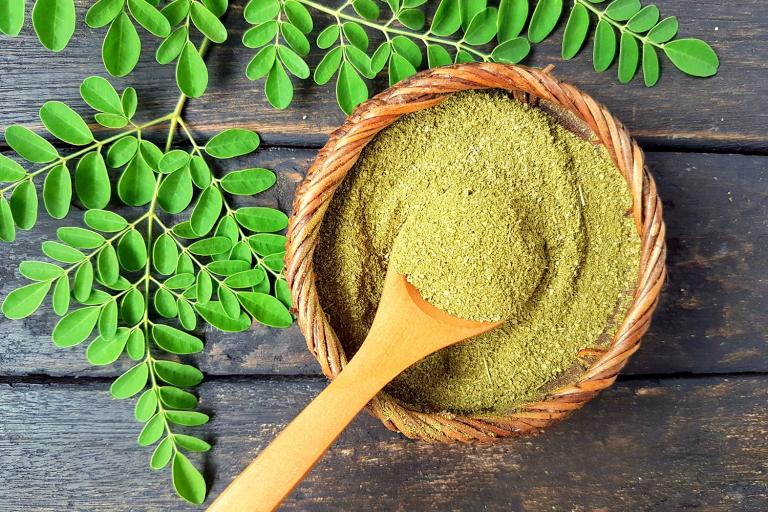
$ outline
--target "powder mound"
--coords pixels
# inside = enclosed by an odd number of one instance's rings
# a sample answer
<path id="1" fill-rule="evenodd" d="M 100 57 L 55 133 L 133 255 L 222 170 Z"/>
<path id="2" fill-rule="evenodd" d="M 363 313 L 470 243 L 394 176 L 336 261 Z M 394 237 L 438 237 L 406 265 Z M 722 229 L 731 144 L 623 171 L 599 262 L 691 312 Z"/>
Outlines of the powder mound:
<path id="1" fill-rule="evenodd" d="M 314 261 L 321 304 L 349 357 L 365 339 L 375 314 L 390 259 L 435 306 L 461 317 L 479 319 L 506 318 L 498 328 L 435 353 L 404 372 L 385 389 L 389 394 L 411 408 L 427 411 L 444 410 L 461 414 L 502 414 L 541 397 L 550 390 L 576 379 L 590 362 L 579 358 L 580 349 L 604 347 L 610 342 L 631 301 L 639 266 L 640 241 L 628 212 L 632 204 L 627 184 L 603 148 L 570 132 L 540 108 L 529 107 L 500 92 L 468 92 L 455 94 L 435 107 L 406 115 L 374 138 L 338 188 L 321 225 Z"/>
<path id="2" fill-rule="evenodd" d="M 538 287 L 547 265 L 543 238 L 515 213 L 514 206 L 505 193 L 498 190 L 475 190 L 466 189 L 451 189 L 433 198 L 404 223 L 393 244 L 390 257 L 395 269 L 406 276 L 428 302 L 451 315 L 476 321 L 494 321 L 512 319 L 524 309 Z"/>

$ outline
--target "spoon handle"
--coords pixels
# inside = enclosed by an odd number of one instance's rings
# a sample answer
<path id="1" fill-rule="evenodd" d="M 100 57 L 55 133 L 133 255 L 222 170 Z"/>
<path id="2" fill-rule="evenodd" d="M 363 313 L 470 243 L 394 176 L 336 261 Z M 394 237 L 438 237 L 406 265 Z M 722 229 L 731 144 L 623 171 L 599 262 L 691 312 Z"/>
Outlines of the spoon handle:
<path id="1" fill-rule="evenodd" d="M 398 373 L 382 372 L 380 355 L 360 350 L 340 374 L 294 419 L 224 491 L 209 508 L 208 512 L 258 512 L 275 510 L 280 504 L 302 480 L 361 409 Z"/>

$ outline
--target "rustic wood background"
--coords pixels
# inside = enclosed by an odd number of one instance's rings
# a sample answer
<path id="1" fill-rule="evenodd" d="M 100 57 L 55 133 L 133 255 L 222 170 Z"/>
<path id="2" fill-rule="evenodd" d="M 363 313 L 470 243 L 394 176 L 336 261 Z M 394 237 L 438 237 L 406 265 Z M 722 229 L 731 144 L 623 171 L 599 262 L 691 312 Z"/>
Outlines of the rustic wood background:
<path id="1" fill-rule="evenodd" d="M 566 422 L 533 439 L 510 441 L 494 446 L 430 446 L 401 438 L 362 414 L 285 505 L 287 510 L 526 510 L 654 510 L 762 511 L 768 509 L 768 153 L 767 68 L 764 62 L 768 28 L 764 1 L 666 0 L 658 3 L 663 13 L 681 18 L 681 35 L 701 37 L 712 43 L 723 62 L 719 76 L 704 80 L 682 76 L 666 61 L 660 85 L 648 90 L 637 79 L 628 87 L 616 84 L 615 67 L 603 74 L 593 72 L 588 51 L 570 63 L 559 60 L 559 36 L 537 46 L 527 65 L 556 64 L 555 74 L 583 87 L 620 117 L 645 147 L 667 210 L 670 279 L 650 333 L 616 385 Z M 134 445 L 140 426 L 132 420 L 132 405 L 110 399 L 107 386 L 125 367 L 125 362 L 99 369 L 87 365 L 83 347 L 57 351 L 49 340 L 55 317 L 48 306 L 24 321 L 0 320 L 0 510 L 142 510 L 188 510 L 171 492 L 168 471 L 153 473 L 148 466 L 149 451 Z M 199 390 L 202 408 L 214 417 L 201 431 L 217 444 L 211 454 L 199 459 L 215 495 L 325 384 L 296 327 L 280 331 L 263 328 L 232 336 L 206 329 L 207 350 L 196 359 L 208 377 Z M 228 43 L 212 48 L 207 58 L 212 77 L 207 95 L 188 104 L 185 116 L 202 138 L 231 125 L 260 131 L 265 144 L 259 154 L 236 163 L 269 167 L 279 172 L 278 186 L 258 200 L 289 211 L 293 190 L 329 132 L 342 121 L 331 87 L 298 86 L 292 108 L 279 112 L 268 107 L 260 84 L 248 81 L 242 73 L 253 52 L 241 46 L 243 0 L 237 0 L 224 20 L 232 29 Z M 90 2 L 78 0 L 78 32 L 68 48 L 58 55 L 42 50 L 28 26 L 18 39 L 0 38 L 0 131 L 13 122 L 37 127 L 37 111 L 44 100 L 59 99 L 86 109 L 78 95 L 78 83 L 89 74 L 105 75 L 99 56 L 103 31 L 86 29 L 81 18 Z M 154 63 L 154 46 L 148 45 L 133 77 L 117 82 L 138 88 L 142 116 L 147 119 L 169 112 L 177 96 L 172 67 Z M 19 261 L 39 255 L 39 241 L 53 237 L 58 223 L 42 215 L 39 225 L 14 244 L 0 246 L 0 298 L 22 282 L 17 270 Z"/>

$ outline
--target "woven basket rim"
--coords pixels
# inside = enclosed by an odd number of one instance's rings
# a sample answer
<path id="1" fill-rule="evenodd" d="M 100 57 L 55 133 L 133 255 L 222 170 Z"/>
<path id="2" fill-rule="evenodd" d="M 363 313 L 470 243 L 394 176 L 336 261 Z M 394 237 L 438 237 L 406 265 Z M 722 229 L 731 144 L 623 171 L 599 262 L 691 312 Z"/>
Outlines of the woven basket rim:
<path id="1" fill-rule="evenodd" d="M 604 106 L 576 87 L 551 76 L 548 70 L 492 63 L 468 63 L 430 69 L 416 74 L 359 105 L 340 127 L 331 134 L 297 189 L 287 234 L 286 273 L 300 327 L 309 349 L 319 362 L 325 375 L 332 379 L 343 369 L 348 359 L 321 306 L 316 289 L 313 256 L 323 218 L 337 188 L 371 139 L 403 115 L 436 105 L 455 92 L 476 89 L 501 89 L 509 91 L 520 101 L 544 100 L 574 115 L 589 127 L 627 181 L 633 200 L 632 214 L 641 243 L 640 265 L 632 302 L 609 347 L 595 352 L 595 360 L 578 380 L 552 391 L 539 401 L 524 404 L 513 413 L 489 415 L 459 415 L 447 412 L 426 413 L 411 409 L 383 391 L 368 405 L 368 410 L 389 428 L 410 437 L 433 442 L 492 442 L 500 438 L 534 433 L 568 416 L 613 383 L 630 356 L 639 348 L 640 340 L 648 328 L 666 276 L 665 262 L 666 250 L 662 206 L 653 178 L 645 164 L 644 153 L 625 127 Z"/>

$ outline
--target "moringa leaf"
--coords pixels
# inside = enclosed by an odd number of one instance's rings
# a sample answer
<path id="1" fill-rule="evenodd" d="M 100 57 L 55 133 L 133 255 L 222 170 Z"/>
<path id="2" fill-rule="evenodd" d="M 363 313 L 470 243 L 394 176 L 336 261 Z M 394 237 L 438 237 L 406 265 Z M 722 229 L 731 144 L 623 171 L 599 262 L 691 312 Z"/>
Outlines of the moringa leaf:
<path id="1" fill-rule="evenodd" d="M 364 101 L 368 98 L 368 90 L 365 83 L 349 62 L 345 61 L 341 64 L 341 69 L 338 75 L 336 86 L 336 95 L 338 103 L 343 112 L 349 115 L 355 107 Z"/>
<path id="2" fill-rule="evenodd" d="M 44 182 L 43 191 L 43 199 L 46 210 L 52 218 L 60 219 L 64 218 L 68 214 L 72 196 L 72 184 L 69 172 L 65 165 L 56 165 L 48 174 Z"/>
<path id="3" fill-rule="evenodd" d="M 469 25 L 476 14 L 486 8 L 487 0 L 459 0 L 459 7 L 461 11 L 461 21 L 462 19 L 461 27 L 464 32 L 466 32 Z"/>
<path id="4" fill-rule="evenodd" d="M 117 332 L 118 316 L 118 307 L 115 299 L 112 299 L 102 306 L 98 322 L 98 329 L 100 337 L 107 340 L 110 340 L 115 338 Z M 127 342 L 127 329 L 124 329 L 125 333 L 125 342 Z"/>
<path id="5" fill-rule="evenodd" d="M 247 229 L 257 232 L 272 232 L 279 231 L 286 228 L 288 224 L 288 218 L 286 214 L 279 210 L 265 207 L 241 207 L 235 211 L 235 217 L 238 223 Z"/>
<path id="6" fill-rule="evenodd" d="M 88 302 L 91 296 L 91 292 L 93 287 L 93 279 L 94 277 L 93 268 L 90 260 L 86 260 L 78 266 L 73 283 L 73 295 L 76 300 L 82 303 Z"/>
<path id="7" fill-rule="evenodd" d="M 197 397 L 193 394 L 172 386 L 161 386 L 159 389 L 159 393 L 160 401 L 166 406 L 174 409 L 189 410 L 196 408 L 198 404 Z"/>
<path id="8" fill-rule="evenodd" d="M 207 423 L 210 419 L 208 415 L 197 411 L 174 411 L 170 410 L 166 412 L 166 416 L 169 421 L 178 425 L 187 426 L 199 426 Z"/>
<path id="9" fill-rule="evenodd" d="M 51 143 L 47 141 L 39 135 L 24 127 L 19 125 L 11 125 L 5 131 L 5 139 L 7 144 L 23 158 L 31 162 L 38 163 L 47 163 L 51 162 L 59 157 L 58 152 Z"/>
<path id="10" fill-rule="evenodd" d="M 613 27 L 605 20 L 601 19 L 597 24 L 594 41 L 593 52 L 593 66 L 596 71 L 601 72 L 606 70 L 610 66 L 614 59 L 616 51 L 616 36 Z"/>
<path id="11" fill-rule="evenodd" d="M 65 226 L 57 229 L 57 237 L 63 242 L 71 246 L 81 249 L 96 249 L 105 243 L 105 238 L 100 234 L 83 228 L 72 226 Z"/>
<path id="12" fill-rule="evenodd" d="M 105 67 L 110 74 L 117 77 L 126 76 L 136 67 L 141 51 L 141 42 L 135 27 L 126 13 L 122 12 L 112 22 L 104 40 L 102 48 L 102 59 Z"/>
<path id="13" fill-rule="evenodd" d="M 201 382 L 203 378 L 203 374 L 196 368 L 192 366 L 172 361 L 156 360 L 153 365 L 156 373 L 159 378 L 170 384 L 181 387 L 190 387 L 195 386 Z"/>
<path id="14" fill-rule="evenodd" d="M 266 293 L 246 292 L 240 292 L 238 297 L 243 307 L 259 322 L 270 327 L 285 328 L 293 324 L 293 317 L 283 303 L 276 298 Z"/>
<path id="15" fill-rule="evenodd" d="M 658 44 L 664 43 L 674 38 L 678 30 L 678 21 L 675 16 L 665 18 L 655 25 L 647 34 L 647 38 L 650 42 Z"/>
<path id="16" fill-rule="evenodd" d="M 207 492 L 205 480 L 200 473 L 195 467 L 182 453 L 177 451 L 173 454 L 172 471 L 172 478 L 174 487 L 179 496 L 193 504 L 198 505 L 204 501 Z"/>
<path id="17" fill-rule="evenodd" d="M 305 34 L 293 25 L 289 23 L 283 23 L 280 28 L 280 31 L 283 37 L 288 44 L 288 46 L 301 56 L 305 56 L 309 54 L 310 48 L 310 44 Z"/>
<path id="18" fill-rule="evenodd" d="M 246 76 L 251 80 L 256 80 L 262 78 L 268 74 L 272 68 L 276 60 L 277 49 L 273 44 L 262 48 L 250 61 L 246 69 Z"/>
<path id="19" fill-rule="evenodd" d="M 452 64 L 452 59 L 447 50 L 442 46 L 434 44 L 429 44 L 427 47 L 427 51 L 428 67 L 432 68 Z"/>
<path id="20" fill-rule="evenodd" d="M 177 444 L 184 449 L 193 452 L 205 452 L 210 451 L 211 445 L 205 441 L 196 437 L 182 434 L 175 434 L 174 438 Z"/>
<path id="21" fill-rule="evenodd" d="M 641 10 L 640 0 L 613 0 L 607 7 L 604 12 L 606 16 L 616 21 L 624 21 L 628 20 L 638 12 Z"/>
<path id="22" fill-rule="evenodd" d="M 118 259 L 121 265 L 125 270 L 132 271 L 137 271 L 145 266 L 147 258 L 147 250 L 146 243 L 142 235 L 135 229 L 131 228 L 119 239 L 117 251 Z"/>
<path id="23" fill-rule="evenodd" d="M 498 10 L 494 7 L 488 7 L 477 13 L 472 19 L 464 35 L 464 40 L 471 45 L 482 45 L 488 43 L 496 36 L 497 30 Z"/>
<path id="24" fill-rule="evenodd" d="M 572 9 L 564 33 L 562 43 L 562 58 L 568 60 L 573 59 L 583 46 L 589 29 L 590 20 L 587 8 L 580 4 L 575 4 Z"/>
<path id="25" fill-rule="evenodd" d="M 95 110 L 105 112 L 122 115 L 122 106 L 119 95 L 109 81 L 99 76 L 91 76 L 82 81 L 80 88 L 80 94 L 84 101 Z"/>
<path id="26" fill-rule="evenodd" d="M 286 0 L 283 5 L 283 8 L 286 15 L 291 24 L 295 26 L 304 34 L 309 34 L 313 28 L 313 21 L 311 15 L 304 5 L 294 0 Z"/>
<path id="27" fill-rule="evenodd" d="M 193 43 L 187 41 L 178 60 L 176 70 L 176 79 L 178 86 L 182 93 L 192 98 L 196 98 L 202 95 L 207 88 L 208 82 L 208 71 L 205 63 Z"/>
<path id="28" fill-rule="evenodd" d="M 621 83 L 627 83 L 632 80 L 637 70 L 639 59 L 639 48 L 636 39 L 628 32 L 622 32 L 620 40 L 620 47 L 618 73 L 618 78 Z"/>
<path id="29" fill-rule="evenodd" d="M 275 18 L 280 11 L 280 2 L 277 0 L 250 0 L 246 6 L 243 13 L 245 20 L 252 24 L 258 24 Z"/>
<path id="30" fill-rule="evenodd" d="M 461 26 L 461 10 L 459 4 L 459 0 L 441 0 L 433 16 L 431 26 L 431 32 L 439 36 L 449 36 L 455 33 Z"/>
<path id="31" fill-rule="evenodd" d="M 318 48 L 322 49 L 326 49 L 331 47 L 338 40 L 340 33 L 339 24 L 330 24 L 318 34 L 316 42 Z"/>
<path id="32" fill-rule="evenodd" d="M 164 275 L 169 275 L 174 272 L 178 258 L 178 248 L 171 235 L 165 233 L 156 239 L 153 248 L 153 263 L 155 270 Z"/>
<path id="33" fill-rule="evenodd" d="M 209 10 L 206 6 L 201 3 L 196 1 L 192 1 L 190 13 L 193 24 L 198 28 L 202 34 L 213 42 L 218 43 L 223 43 L 227 38 L 227 30 L 217 16 Z"/>
<path id="34" fill-rule="evenodd" d="M 173 172 L 163 180 L 158 190 L 157 197 L 158 204 L 167 212 L 173 214 L 180 213 L 188 207 L 193 197 L 193 191 L 191 175 L 188 167 L 183 167 Z"/>
<path id="35" fill-rule="evenodd" d="M 137 421 L 142 422 L 146 422 L 154 415 L 157 410 L 158 402 L 158 393 L 153 389 L 149 389 L 144 391 L 137 401 L 134 410 L 134 416 Z"/>
<path id="36" fill-rule="evenodd" d="M 83 156 L 80 160 L 75 170 L 75 190 L 78 198 L 85 207 L 89 209 L 100 209 L 106 207 L 111 197 L 111 186 L 106 166 L 103 158 L 100 152 L 92 151 Z"/>
<path id="37" fill-rule="evenodd" d="M 67 276 L 57 279 L 52 296 L 52 306 L 54 311 L 57 315 L 62 316 L 66 314 L 68 310 L 70 302 L 70 288 L 69 281 Z"/>
<path id="38" fill-rule="evenodd" d="M 644 78 L 644 83 L 646 87 L 651 87 L 655 85 L 659 79 L 660 69 L 658 56 L 655 49 L 651 43 L 644 43 L 643 45 L 642 66 Z"/>
<path id="39" fill-rule="evenodd" d="M 0 194 L 0 239 L 7 242 L 11 242 L 15 240 L 16 230 L 10 206 L 4 195 Z"/>
<path id="40" fill-rule="evenodd" d="M 368 20 L 376 20 L 380 14 L 380 10 L 377 4 L 372 0 L 352 0 L 352 4 L 355 11 L 358 14 L 362 17 Z"/>
<path id="41" fill-rule="evenodd" d="M 51 280 L 34 283 L 18 288 L 10 292 L 3 302 L 2 307 L 2 313 L 8 318 L 14 320 L 25 318 L 35 312 L 41 305 L 51 286 Z"/>
<path id="42" fill-rule="evenodd" d="M 133 136 L 124 136 L 113 143 L 107 152 L 106 162 L 113 168 L 121 167 L 129 162 L 135 155 L 139 147 L 137 138 Z"/>
<path id="43" fill-rule="evenodd" d="M 159 440 L 163 435 L 165 428 L 164 419 L 162 413 L 157 413 L 145 424 L 140 433 L 137 442 L 140 446 L 148 446 L 153 444 Z"/>
<path id="44" fill-rule="evenodd" d="M 22 275 L 28 279 L 36 281 L 49 281 L 60 277 L 64 274 L 64 270 L 59 266 L 51 263 L 35 261 L 22 261 L 19 266 L 19 270 Z"/>
<path id="45" fill-rule="evenodd" d="M 367 34 L 361 25 L 355 22 L 345 22 L 342 27 L 345 38 L 354 46 L 362 51 L 367 51 L 369 44 L 369 39 Z"/>
<path id="46" fill-rule="evenodd" d="M 154 341 L 159 347 L 167 352 L 175 354 L 191 354 L 201 352 L 204 347 L 203 343 L 196 337 L 174 328 L 166 325 L 157 324 L 152 327 L 152 337 Z"/>
<path id="47" fill-rule="evenodd" d="M 114 20 L 123 10 L 125 4 L 125 0 L 97 0 L 89 9 L 86 14 L 85 21 L 90 28 L 100 28 L 105 26 Z"/>
<path id="48" fill-rule="evenodd" d="M 41 246 L 44 254 L 50 258 L 63 263 L 73 264 L 78 263 L 85 259 L 85 255 L 79 250 L 58 242 L 52 241 L 44 241 Z"/>
<path id="49" fill-rule="evenodd" d="M 129 398 L 142 390 L 146 385 L 149 375 L 149 368 L 147 362 L 143 362 L 128 370 L 115 380 L 110 387 L 110 391 L 113 397 L 119 399 Z"/>
<path id="50" fill-rule="evenodd" d="M 86 224 L 93 229 L 104 232 L 117 232 L 127 227 L 128 223 L 123 217 L 116 213 L 104 210 L 93 209 L 87 211 L 84 215 L 84 220 Z"/>
<path id="51" fill-rule="evenodd" d="M 187 41 L 189 35 L 187 26 L 180 26 L 169 35 L 157 49 L 155 55 L 156 61 L 161 64 L 167 64 L 178 58 Z"/>
<path id="52" fill-rule="evenodd" d="M 642 33 L 649 30 L 659 21 L 660 13 L 658 7 L 654 5 L 648 5 L 644 7 L 630 18 L 627 24 L 627 28 L 631 31 L 638 33 Z"/>
<path id="53" fill-rule="evenodd" d="M 20 32 L 24 22 L 25 14 L 25 0 L 6 0 L 0 4 L 0 32 L 13 37 L 17 36 Z"/>
<path id="54" fill-rule="evenodd" d="M 100 336 L 96 337 L 89 345 L 86 352 L 86 356 L 89 363 L 96 366 L 102 366 L 112 364 L 117 360 L 124 350 L 129 337 L 129 330 L 126 328 L 119 328 L 117 334 L 110 339 L 106 339 Z M 145 399 L 141 406 L 146 406 L 147 399 Z M 151 391 L 147 391 L 152 395 L 157 396 Z M 137 410 L 140 405 L 137 401 Z M 143 399 L 146 394 L 141 397 Z M 141 398 L 139 402 L 142 402 Z"/>
<path id="55" fill-rule="evenodd" d="M 66 47 L 74 33 L 76 20 L 74 0 L 36 0 L 32 12 L 32 20 L 34 29 L 41 43 L 48 49 L 58 53 Z"/>
<path id="56" fill-rule="evenodd" d="M 252 48 L 258 48 L 274 40 L 277 34 L 278 28 L 278 23 L 274 20 L 269 20 L 247 30 L 244 34 L 242 40 L 245 47 Z M 338 28 L 336 25 L 332 25 L 327 28 L 336 28 L 338 33 Z"/>
<path id="57" fill-rule="evenodd" d="M 88 144 L 94 140 L 93 134 L 81 116 L 64 103 L 59 101 L 49 101 L 44 104 L 39 113 L 41 121 L 51 134 L 63 141 L 77 146 Z"/>
<path id="58" fill-rule="evenodd" d="M 492 51 L 491 56 L 494 61 L 510 64 L 514 64 L 519 62 L 529 54 L 531 47 L 529 41 L 524 37 L 518 37 L 504 41 Z"/>
<path id="59" fill-rule="evenodd" d="M 250 153 L 258 148 L 260 141 L 259 135 L 250 130 L 233 128 L 222 131 L 209 140 L 205 147 L 206 153 L 215 158 L 225 159 L 243 155 Z"/>
<path id="60" fill-rule="evenodd" d="M 331 79 L 338 69 L 341 63 L 343 55 L 343 49 L 340 47 L 336 47 L 326 54 L 315 69 L 313 80 L 319 85 L 324 85 Z"/>
<path id="61" fill-rule="evenodd" d="M 167 466 L 171 459 L 173 454 L 174 441 L 170 437 L 166 437 L 156 447 L 151 457 L 150 466 L 153 470 L 158 470 Z M 174 435 L 174 440 L 176 439 L 176 435 Z"/>
<path id="62" fill-rule="evenodd" d="M 539 43 L 545 39 L 552 31 L 556 25 L 562 13 L 563 7 L 563 0 L 538 0 L 532 16 L 528 30 L 528 39 L 533 43 Z"/>
<path id="63" fill-rule="evenodd" d="M 54 345 L 60 348 L 64 348 L 74 346 L 79 344 L 89 337 L 95 326 L 99 316 L 100 310 L 99 306 L 89 306 L 78 309 L 67 314 L 58 322 L 53 331 L 52 336 Z"/>
<path id="64" fill-rule="evenodd" d="M 281 61 L 286 68 L 295 76 L 301 79 L 307 79 L 310 75 L 310 71 L 308 66 L 304 60 L 295 52 L 287 46 L 278 45 L 277 50 Z M 348 49 L 354 48 L 353 46 Z"/>
<path id="65" fill-rule="evenodd" d="M 529 4 L 528 0 L 501 0 L 499 4 L 499 8 L 497 24 L 497 40 L 501 43 L 519 37 L 528 18 L 529 8 Z"/>
<path id="66" fill-rule="evenodd" d="M 149 32 L 159 37 L 165 37 L 169 35 L 171 31 L 171 27 L 167 18 L 154 6 L 145 0 L 128 0 L 128 5 L 131 13 L 136 21 Z"/>
<path id="67" fill-rule="evenodd" d="M 115 249 L 111 244 L 107 244 L 99 253 L 97 260 L 97 269 L 100 280 L 107 285 L 111 285 L 117 282 L 120 276 L 119 271 L 119 263 Z"/>
<path id="68" fill-rule="evenodd" d="M 223 202 L 221 194 L 216 187 L 208 186 L 202 193 L 192 212 L 190 220 L 190 229 L 198 236 L 204 236 L 211 230 L 218 219 L 221 211 Z"/>
<path id="69" fill-rule="evenodd" d="M 689 75 L 700 77 L 707 77 L 716 74 L 719 66 L 719 59 L 709 44 L 699 39 L 694 39 L 677 39 L 664 44 L 663 49 L 666 55 L 678 69 Z"/>
<path id="70" fill-rule="evenodd" d="M 265 93 L 270 104 L 277 109 L 285 109 L 291 103 L 293 96 L 293 86 L 280 60 L 275 59 L 265 81 Z"/>
<path id="71" fill-rule="evenodd" d="M 37 219 L 38 207 L 38 203 L 37 192 L 31 180 L 27 180 L 20 183 L 13 191 L 10 201 L 10 210 L 16 226 L 23 230 L 30 230 L 35 224 Z"/>
<path id="72" fill-rule="evenodd" d="M 221 179 L 221 185 L 224 190 L 232 194 L 241 195 L 254 195 L 267 190 L 275 184 L 277 179 L 275 173 L 267 169 L 261 168 L 251 168 L 230 172 Z"/>
<path id="73" fill-rule="evenodd" d="M 150 203 L 154 194 L 155 182 L 155 175 L 143 156 L 140 154 L 131 161 L 123 172 L 118 181 L 117 187 L 118 195 L 125 204 L 131 206 L 141 206 Z"/>
<path id="74" fill-rule="evenodd" d="M 247 314 L 241 313 L 240 317 L 236 320 L 229 317 L 225 312 L 220 302 L 216 301 L 211 301 L 204 304 L 195 304 L 194 308 L 203 319 L 211 325 L 224 332 L 240 332 L 248 330 L 251 325 L 251 320 Z"/>

